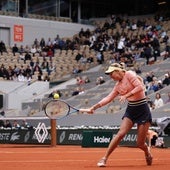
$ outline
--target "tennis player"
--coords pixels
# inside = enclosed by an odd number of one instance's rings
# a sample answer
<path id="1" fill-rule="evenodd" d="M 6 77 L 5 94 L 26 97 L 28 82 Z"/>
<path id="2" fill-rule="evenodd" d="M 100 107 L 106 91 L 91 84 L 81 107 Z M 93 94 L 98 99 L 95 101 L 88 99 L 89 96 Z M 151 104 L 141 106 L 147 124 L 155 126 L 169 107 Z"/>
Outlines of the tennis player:
<path id="1" fill-rule="evenodd" d="M 125 70 L 120 64 L 116 63 L 115 63 L 111 65 L 110 65 L 108 69 L 106 70 L 105 74 L 109 75 L 111 79 L 112 79 L 117 82 L 116 83 L 111 93 L 101 100 L 98 103 L 87 109 L 87 113 L 92 114 L 93 114 L 95 110 L 109 103 L 113 100 L 118 96 L 120 102 L 122 103 L 126 101 L 127 99 L 128 103 L 125 113 L 122 118 L 122 122 L 120 126 L 120 129 L 116 135 L 111 141 L 105 154 L 102 158 L 97 164 L 97 166 L 101 167 L 105 167 L 106 166 L 106 162 L 108 159 L 110 155 L 115 149 L 123 138 L 127 133 L 133 126 L 135 124 L 137 124 L 137 147 L 144 151 L 146 161 L 147 165 L 151 165 L 152 163 L 152 156 L 150 152 L 150 150 L 146 143 L 146 139 L 148 130 L 151 123 L 152 119 L 151 113 L 146 100 L 144 84 L 140 77 L 134 72 L 129 70 L 129 71 Z"/>

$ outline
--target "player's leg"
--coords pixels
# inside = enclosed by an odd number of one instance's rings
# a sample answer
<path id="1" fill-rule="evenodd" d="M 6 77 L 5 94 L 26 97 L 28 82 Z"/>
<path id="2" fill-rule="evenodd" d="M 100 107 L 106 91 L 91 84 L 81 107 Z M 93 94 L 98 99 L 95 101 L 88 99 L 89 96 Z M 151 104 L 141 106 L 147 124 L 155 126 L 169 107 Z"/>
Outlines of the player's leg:
<path id="1" fill-rule="evenodd" d="M 104 167 L 109 156 L 115 149 L 117 147 L 121 140 L 133 126 L 133 123 L 129 118 L 125 117 L 124 118 L 121 124 L 120 129 L 118 132 L 111 141 L 105 154 L 103 158 L 99 161 L 97 165 L 101 167 Z"/>
<path id="2" fill-rule="evenodd" d="M 147 165 L 151 165 L 152 163 L 152 158 L 149 147 L 147 146 L 146 142 L 146 138 L 147 134 L 150 124 L 148 121 L 147 123 L 138 125 L 138 134 L 137 141 L 137 145 L 140 149 L 144 151 L 146 159 Z"/>

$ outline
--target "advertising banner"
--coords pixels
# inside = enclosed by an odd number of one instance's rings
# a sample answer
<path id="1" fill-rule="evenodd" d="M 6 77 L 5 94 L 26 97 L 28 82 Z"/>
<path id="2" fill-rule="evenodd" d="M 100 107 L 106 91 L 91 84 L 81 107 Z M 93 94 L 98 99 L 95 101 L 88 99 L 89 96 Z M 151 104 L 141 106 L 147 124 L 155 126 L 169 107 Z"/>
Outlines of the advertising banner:
<path id="1" fill-rule="evenodd" d="M 21 130 L 23 129 L 18 130 L 14 129 L 10 130 L 11 129 L 3 129 L 5 130 L 0 130 L 0 143 L 5 144 L 50 144 L 50 138 L 51 140 L 50 133 L 47 133 L 50 135 L 46 136 L 46 137 L 44 141 L 40 143 L 37 139 L 37 137 L 35 133 L 35 130 L 33 129 L 27 130 L 25 129 Z"/>
<path id="2" fill-rule="evenodd" d="M 106 130 L 108 131 L 100 130 L 87 130 L 83 131 L 83 134 L 82 147 L 107 147 L 109 144 L 112 138 L 116 135 L 118 130 Z M 125 136 L 120 143 L 120 145 L 129 146 L 135 146 L 136 144 L 137 137 L 136 132 L 136 130 L 132 130 L 127 134 Z"/>
<path id="3" fill-rule="evenodd" d="M 24 29 L 23 26 L 24 25 L 14 25 L 14 42 L 23 42 L 24 36 L 24 30 L 22 29 Z"/>
<path id="4" fill-rule="evenodd" d="M 82 131 L 84 130 L 79 129 L 79 130 L 77 129 L 75 130 L 57 130 L 57 144 L 62 145 L 81 145 L 83 137 Z"/>

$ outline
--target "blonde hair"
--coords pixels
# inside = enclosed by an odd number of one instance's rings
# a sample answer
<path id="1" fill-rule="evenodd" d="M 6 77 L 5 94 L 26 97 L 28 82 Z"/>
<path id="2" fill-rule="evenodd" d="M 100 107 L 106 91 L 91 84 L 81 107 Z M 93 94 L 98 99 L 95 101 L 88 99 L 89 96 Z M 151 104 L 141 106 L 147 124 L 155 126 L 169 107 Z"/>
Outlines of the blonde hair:
<path id="1" fill-rule="evenodd" d="M 125 63 L 121 62 L 122 63 L 115 63 L 111 64 L 112 67 L 116 67 L 120 69 L 122 69 L 122 71 L 126 71 L 125 68 Z"/>
<path id="2" fill-rule="evenodd" d="M 111 66 L 121 68 L 121 65 L 118 63 L 115 63 L 111 64 Z"/>

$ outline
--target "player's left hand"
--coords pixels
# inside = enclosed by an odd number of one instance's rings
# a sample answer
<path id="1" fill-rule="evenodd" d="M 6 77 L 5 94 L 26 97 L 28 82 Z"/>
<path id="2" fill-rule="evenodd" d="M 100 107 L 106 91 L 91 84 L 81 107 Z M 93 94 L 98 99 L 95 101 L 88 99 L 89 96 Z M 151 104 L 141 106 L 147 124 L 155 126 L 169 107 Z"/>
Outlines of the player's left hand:
<path id="1" fill-rule="evenodd" d="M 124 95 L 120 96 L 119 95 L 119 100 L 121 103 L 125 103 L 126 99 L 126 96 Z"/>

